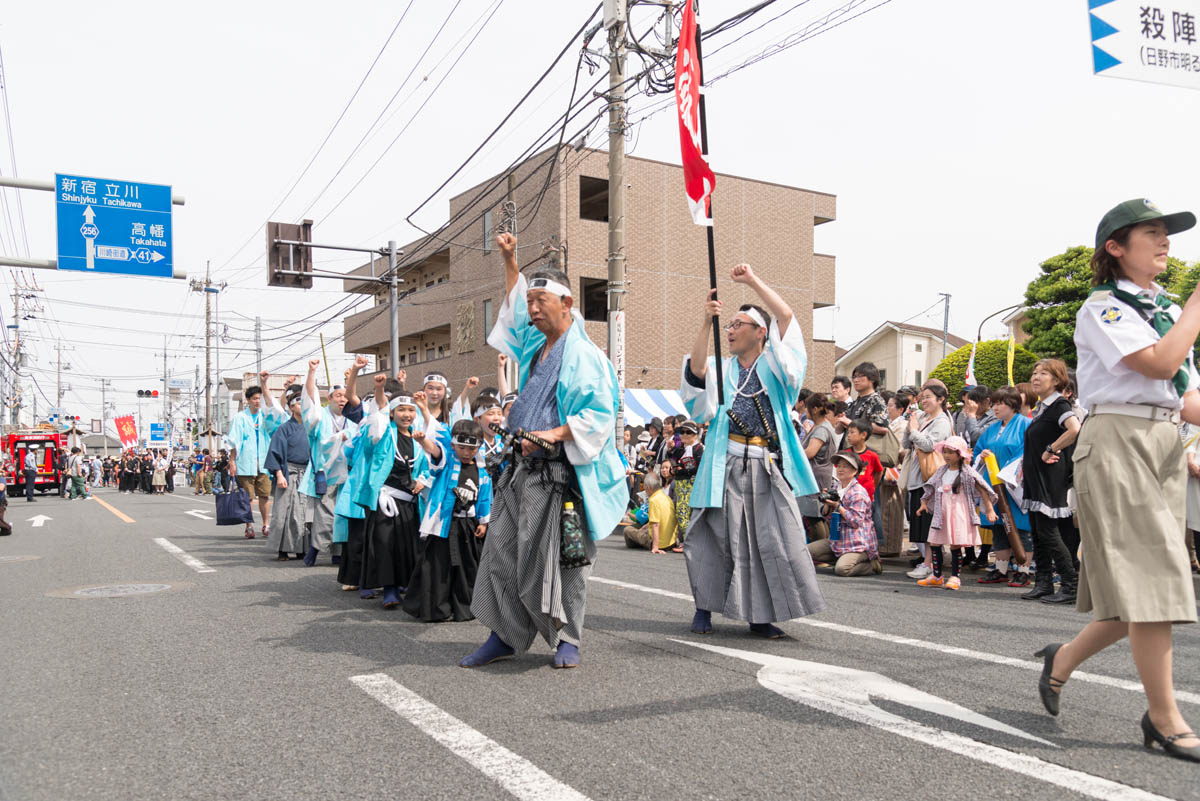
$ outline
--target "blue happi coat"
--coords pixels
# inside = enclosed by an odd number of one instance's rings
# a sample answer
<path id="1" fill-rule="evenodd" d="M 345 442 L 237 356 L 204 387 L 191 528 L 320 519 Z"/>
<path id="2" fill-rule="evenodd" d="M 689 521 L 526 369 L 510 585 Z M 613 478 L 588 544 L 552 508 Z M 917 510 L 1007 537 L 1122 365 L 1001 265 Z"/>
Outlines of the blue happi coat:
<path id="1" fill-rule="evenodd" d="M 316 472 L 325 471 L 328 492 L 345 483 L 348 478 L 349 466 L 344 447 L 357 433 L 358 425 L 343 418 L 345 424 L 340 432 L 336 431 L 334 416 L 328 407 L 323 407 L 305 391 L 302 395 L 302 419 L 308 435 L 311 457 L 300 484 L 300 493 L 310 497 L 318 497 L 315 486 Z"/>
<path id="2" fill-rule="evenodd" d="M 789 414 L 796 401 L 805 376 L 807 359 L 801 328 L 794 315 L 786 332 L 780 333 L 777 319 L 771 322 L 764 350 L 754 368 L 771 402 L 773 427 L 780 439 L 784 475 L 796 497 L 817 493 L 818 488 L 808 460 L 804 453 Z M 715 362 L 713 357 L 708 357 L 704 388 L 694 387 L 684 376 L 680 392 L 691 419 L 701 423 L 710 422 L 702 458 L 693 483 L 690 505 L 694 508 L 717 508 L 722 507 L 730 421 L 726 410 L 733 400 L 739 371 L 737 357 L 731 356 L 722 361 L 725 405 L 718 407 Z M 683 370 L 689 370 L 689 358 L 685 356 Z"/>
<path id="3" fill-rule="evenodd" d="M 575 439 L 563 443 L 563 449 L 574 471 L 581 493 L 590 536 L 593 540 L 603 539 L 611 533 L 623 516 L 628 502 L 628 490 L 625 473 L 615 443 L 614 429 L 617 412 L 617 388 L 615 372 L 610 362 L 586 335 L 583 318 L 573 309 L 574 322 L 564 335 L 566 339 L 556 389 L 556 402 L 560 425 L 568 425 Z M 545 335 L 531 324 L 526 303 L 527 281 L 522 274 L 503 304 L 487 343 L 516 361 L 519 368 L 518 389 L 523 388 L 529 375 L 530 366 L 546 341 Z"/>
<path id="4" fill-rule="evenodd" d="M 363 452 L 364 468 L 359 482 L 355 488 L 355 502 L 361 509 L 376 510 L 380 492 L 392 468 L 395 458 L 398 428 L 386 408 L 371 413 L 369 425 L 359 427 L 366 429 L 366 436 L 360 436 L 359 442 Z M 430 475 L 428 458 L 420 444 L 414 441 L 414 453 L 415 461 L 412 472 L 413 480 L 425 485 L 419 497 L 419 511 L 428 500 L 430 486 L 433 482 Z M 422 421 L 419 413 L 410 432 Z"/>
<path id="5" fill-rule="evenodd" d="M 229 430 L 223 437 L 224 448 L 236 450 L 235 475 L 259 475 L 267 472 L 265 464 L 271 438 L 275 431 L 290 417 L 272 402 L 269 406 L 262 407 L 257 415 L 252 415 L 248 409 L 239 412 L 232 420 Z"/>
<path id="6" fill-rule="evenodd" d="M 421 536 L 448 537 L 456 497 L 454 490 L 458 485 L 462 464 L 451 443 L 450 427 L 431 420 L 425 436 L 436 441 L 441 450 L 441 456 L 431 465 L 433 485 L 422 513 L 420 527 Z M 475 461 L 479 474 L 478 494 L 474 505 L 476 522 L 485 524 L 489 522 L 492 499 L 492 487 L 490 478 L 485 468 L 484 459 L 477 452 Z"/>

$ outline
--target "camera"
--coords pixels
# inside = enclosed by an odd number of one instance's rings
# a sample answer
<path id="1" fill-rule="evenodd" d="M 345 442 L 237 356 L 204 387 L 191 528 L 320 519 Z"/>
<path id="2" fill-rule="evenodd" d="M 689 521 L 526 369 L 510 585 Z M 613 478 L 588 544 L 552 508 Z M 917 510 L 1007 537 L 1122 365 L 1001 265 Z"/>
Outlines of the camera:
<path id="1" fill-rule="evenodd" d="M 819 502 L 824 503 L 828 502 L 833 503 L 840 503 L 840 494 L 837 488 L 830 488 L 830 489 L 822 491 L 818 494 L 818 498 Z"/>

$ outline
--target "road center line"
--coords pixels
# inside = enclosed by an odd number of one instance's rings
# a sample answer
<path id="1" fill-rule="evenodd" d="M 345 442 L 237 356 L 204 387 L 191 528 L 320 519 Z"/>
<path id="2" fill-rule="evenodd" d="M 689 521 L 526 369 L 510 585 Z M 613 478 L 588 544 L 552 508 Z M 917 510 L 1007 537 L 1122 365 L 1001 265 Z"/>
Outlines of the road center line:
<path id="1" fill-rule="evenodd" d="M 383 673 L 352 676 L 349 680 L 371 696 L 500 785 L 510 794 L 523 801 L 589 801 L 588 797 L 552 777 L 530 762 L 452 716 Z"/>
<path id="2" fill-rule="evenodd" d="M 97 496 L 93 494 L 89 498 L 104 507 L 121 520 L 126 523 L 134 523 L 136 521 Z"/>
<path id="3" fill-rule="evenodd" d="M 155 538 L 154 542 L 192 569 L 199 573 L 211 573 L 217 571 L 195 557 L 189 554 L 165 538 Z"/>
<path id="4" fill-rule="evenodd" d="M 1020 659 L 913 638 L 896 635 L 808 618 L 801 618 L 790 622 L 838 632 L 986 662 L 1040 672 L 1043 666 L 1041 662 Z M 1071 675 L 1072 679 L 1140 693 L 1145 692 L 1140 682 L 1077 670 Z M 603 584 L 676 599 L 692 603 L 694 598 L 690 595 L 591 575 L 590 580 Z M 1175 692 L 1177 701 L 1200 706 L 1200 693 L 1177 690 Z"/>

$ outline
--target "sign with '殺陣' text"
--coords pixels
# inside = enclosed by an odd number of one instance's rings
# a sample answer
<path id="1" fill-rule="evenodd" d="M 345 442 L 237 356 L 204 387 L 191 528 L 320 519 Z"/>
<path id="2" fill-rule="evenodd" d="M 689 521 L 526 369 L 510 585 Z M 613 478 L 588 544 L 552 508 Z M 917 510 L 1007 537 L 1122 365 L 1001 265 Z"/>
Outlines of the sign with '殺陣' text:
<path id="1" fill-rule="evenodd" d="M 1200 89 L 1200 38 L 1197 34 L 1197 21 L 1200 17 L 1200 0 L 1088 0 L 1093 68 L 1096 75 Z"/>

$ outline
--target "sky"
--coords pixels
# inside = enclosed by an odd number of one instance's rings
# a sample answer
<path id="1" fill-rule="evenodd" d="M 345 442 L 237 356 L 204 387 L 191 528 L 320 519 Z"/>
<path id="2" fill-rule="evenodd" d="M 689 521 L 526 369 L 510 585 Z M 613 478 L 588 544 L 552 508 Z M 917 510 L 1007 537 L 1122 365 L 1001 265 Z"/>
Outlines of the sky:
<path id="1" fill-rule="evenodd" d="M 58 172 L 168 184 L 187 201 L 173 212 L 175 261 L 191 275 L 228 283 L 220 298 L 222 373 L 236 375 L 254 366 L 253 317 L 262 317 L 264 363 L 273 373 L 302 372 L 323 331 L 335 373 L 346 367 L 339 310 L 348 300 L 337 281 L 317 281 L 311 291 L 266 288 L 263 222 L 313 219 L 315 241 L 372 247 L 418 235 L 404 220 L 452 174 L 550 64 L 595 7 L 590 2 L 531 0 L 205 3 L 117 2 L 12 3 L 0 23 L 10 127 L 0 145 L 0 169 L 26 177 L 48 179 Z M 1195 143 L 1200 104 L 1198 91 L 1094 76 L 1085 1 L 1014 0 L 1005 4 L 866 0 L 803 42 L 713 83 L 707 91 L 710 159 L 715 170 L 837 194 L 837 220 L 816 228 L 816 251 L 837 256 L 837 306 L 816 313 L 813 333 L 848 347 L 887 319 L 941 326 L 940 292 L 950 293 L 950 330 L 970 339 L 982 318 L 1021 299 L 1040 262 L 1072 245 L 1089 244 L 1101 214 L 1123 199 L 1146 196 L 1168 211 L 1195 207 L 1200 176 Z M 171 375 L 190 377 L 203 362 L 203 297 L 182 281 L 0 269 L 0 311 L 11 324 L 13 288 L 35 282 L 43 290 L 19 321 L 41 411 L 55 398 L 58 341 L 63 344 L 64 411 L 87 419 L 100 416 L 100 378 L 112 378 L 108 398 L 118 414 L 136 410 L 136 389 L 161 387 L 164 350 Z M 579 50 L 577 42 L 497 136 L 412 219 L 426 229 L 446 221 L 448 197 L 502 170 L 553 123 L 568 100 Z M 847 0 L 780 0 L 750 21 L 705 43 L 705 73 L 710 79 L 844 6 Z M 51 193 L 6 190 L 0 212 L 0 243 L 8 254 L 54 257 L 54 207 Z M 677 126 L 661 96 L 631 98 L 629 153 L 678 163 Z M 710 26 L 754 4 L 753 0 L 702 0 L 701 25 Z M 317 267 L 341 272 L 362 263 L 355 255 L 321 252 Z M 1176 236 L 1172 255 L 1200 260 L 1200 232 Z M 656 12 L 642 8 L 634 17 L 635 33 L 644 31 Z M 597 125 L 587 141 L 602 145 L 605 129 Z M 1200 6 L 1196 0 L 1173 0 L 1175 7 Z"/>

